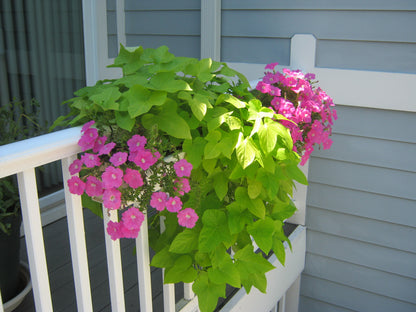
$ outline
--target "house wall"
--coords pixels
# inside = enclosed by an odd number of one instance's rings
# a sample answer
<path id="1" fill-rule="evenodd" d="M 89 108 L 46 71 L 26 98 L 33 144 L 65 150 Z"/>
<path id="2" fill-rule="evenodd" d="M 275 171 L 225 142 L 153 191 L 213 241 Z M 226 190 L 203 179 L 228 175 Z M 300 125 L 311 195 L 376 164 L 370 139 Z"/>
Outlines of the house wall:
<path id="1" fill-rule="evenodd" d="M 407 101 L 406 112 L 398 110 L 404 107 L 394 101 L 382 105 L 370 97 L 367 107 L 360 107 L 354 102 L 343 102 L 344 98 L 334 96 L 339 118 L 334 127 L 333 144 L 331 151 L 314 151 L 309 166 L 309 186 L 307 200 L 306 224 L 308 228 L 306 265 L 301 282 L 300 311 L 416 311 L 416 166 L 413 161 L 416 154 L 415 113 L 416 102 L 410 89 L 403 98 Z M 308 1 L 259 1 L 223 0 L 221 53 L 223 61 L 264 64 L 276 61 L 285 66 L 290 64 L 291 37 L 298 33 L 313 34 L 317 40 L 315 66 L 322 68 L 352 69 L 416 74 L 416 3 L 412 1 Z M 375 92 L 396 92 L 383 86 Z M 410 76 L 398 75 L 397 79 L 405 79 Z M 363 80 L 361 86 L 370 82 Z"/>

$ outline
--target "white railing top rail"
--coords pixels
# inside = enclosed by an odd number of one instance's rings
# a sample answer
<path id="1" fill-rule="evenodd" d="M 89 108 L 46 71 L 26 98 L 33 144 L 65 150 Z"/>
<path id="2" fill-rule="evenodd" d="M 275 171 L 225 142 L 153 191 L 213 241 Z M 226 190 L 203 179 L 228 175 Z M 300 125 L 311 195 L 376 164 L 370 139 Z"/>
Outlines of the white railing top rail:
<path id="1" fill-rule="evenodd" d="M 2 146 L 0 146 L 0 178 L 21 172 L 27 169 L 33 168 L 65 158 L 81 151 L 77 143 L 80 137 L 80 127 L 76 127 L 47 134 L 17 142 Z"/>

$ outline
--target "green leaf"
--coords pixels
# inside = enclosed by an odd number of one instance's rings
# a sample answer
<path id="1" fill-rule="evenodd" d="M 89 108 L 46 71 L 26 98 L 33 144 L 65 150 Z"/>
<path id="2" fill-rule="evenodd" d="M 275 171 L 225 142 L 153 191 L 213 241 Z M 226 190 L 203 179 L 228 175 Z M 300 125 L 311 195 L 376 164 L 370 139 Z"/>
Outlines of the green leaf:
<path id="1" fill-rule="evenodd" d="M 260 254 L 253 253 L 253 245 L 248 245 L 235 253 L 234 257 L 236 260 L 237 268 L 240 274 L 241 281 L 247 292 L 249 292 L 252 286 L 256 286 L 259 290 L 264 292 L 267 286 L 267 281 L 265 277 L 265 273 L 275 268 L 274 266 Z"/>
<path id="2" fill-rule="evenodd" d="M 188 253 L 192 251 L 197 249 L 198 245 L 198 233 L 191 229 L 185 229 L 185 230 L 177 235 L 171 244 L 169 251 L 174 253 L 183 254 Z"/>
<path id="3" fill-rule="evenodd" d="M 246 105 L 246 103 L 231 95 L 224 93 L 226 94 L 221 94 L 217 99 L 215 104 L 218 105 L 224 102 L 226 102 L 233 105 L 234 107 L 239 108 L 244 108 Z"/>
<path id="4" fill-rule="evenodd" d="M 208 174 L 212 174 L 216 166 L 217 160 L 217 158 L 214 158 L 210 159 L 205 159 L 202 161 L 202 165 L 204 169 Z"/>
<path id="5" fill-rule="evenodd" d="M 231 239 L 231 236 L 228 227 L 228 223 L 226 214 L 223 211 L 214 209 L 208 209 L 203 213 L 202 219 L 203 227 L 200 233 L 199 240 L 199 250 L 202 252 L 209 252 L 213 250 L 222 242 L 229 243 Z"/>
<path id="6" fill-rule="evenodd" d="M 190 106 L 193 113 L 196 118 L 200 121 L 202 120 L 207 112 L 207 108 L 211 107 L 211 105 L 207 97 L 198 93 L 193 96 L 188 92 L 181 92 L 178 94 L 178 98 L 186 100 Z"/>
<path id="7" fill-rule="evenodd" d="M 263 186 L 261 182 L 257 180 L 249 179 L 248 182 L 248 194 L 251 199 L 255 199 L 256 198 L 260 195 L 263 188 Z"/>
<path id="8" fill-rule="evenodd" d="M 203 155 L 204 155 L 204 150 L 206 143 L 204 139 L 200 137 L 197 137 L 192 140 L 185 140 L 183 144 L 183 149 L 186 154 L 186 157 L 189 162 L 193 165 L 194 169 L 198 168 L 201 163 Z"/>
<path id="9" fill-rule="evenodd" d="M 239 131 L 235 130 L 234 131 L 228 132 L 223 132 L 222 135 L 221 139 L 215 147 L 215 149 L 218 149 L 223 155 L 229 159 L 231 159 L 232 154 L 234 151 L 237 145 L 239 137 Z"/>
<path id="10" fill-rule="evenodd" d="M 141 46 L 136 48 L 136 47 L 132 48 L 128 47 L 127 48 L 120 44 L 120 51 L 118 55 L 114 61 L 114 65 L 110 65 L 109 67 L 122 67 L 124 75 L 128 75 L 136 71 L 142 67 L 145 63 L 141 60 L 141 56 L 144 50 Z"/>
<path id="11" fill-rule="evenodd" d="M 286 254 L 283 242 L 278 238 L 277 237 L 273 237 L 273 245 L 272 249 L 280 263 L 284 266 L 285 264 L 285 258 Z"/>
<path id="12" fill-rule="evenodd" d="M 124 94 L 125 98 L 129 101 L 128 111 L 131 117 L 134 118 L 148 112 L 153 106 L 159 106 L 164 104 L 167 97 L 167 93 L 163 91 L 152 91 L 146 88 L 139 85 L 134 85 L 126 92 Z"/>
<path id="13" fill-rule="evenodd" d="M 120 111 L 116 111 L 115 114 L 117 124 L 119 127 L 128 131 L 130 131 L 132 130 L 135 123 L 135 118 L 132 118 L 129 114 L 128 112 Z"/>
<path id="14" fill-rule="evenodd" d="M 119 106 L 119 104 L 115 101 L 120 98 L 121 94 L 118 89 L 117 87 L 109 87 L 104 89 L 99 93 L 95 94 L 90 97 L 91 101 L 92 101 L 100 106 L 104 110 L 118 110 Z"/>
<path id="15" fill-rule="evenodd" d="M 162 268 L 168 268 L 174 266 L 176 260 L 179 256 L 179 255 L 169 252 L 169 246 L 167 246 L 158 252 L 154 255 L 151 261 L 151 265 L 155 267 Z"/>
<path id="16" fill-rule="evenodd" d="M 252 236 L 256 243 L 262 251 L 266 254 L 268 254 L 272 248 L 273 244 L 273 235 L 275 228 L 274 221 L 269 218 L 264 218 L 266 219 L 261 219 L 248 226 L 247 229 L 248 233 Z"/>
<path id="17" fill-rule="evenodd" d="M 219 171 L 219 172 L 215 174 L 212 176 L 214 184 L 214 188 L 217 195 L 220 200 L 223 200 L 228 191 L 228 178 L 224 171 Z"/>
<path id="18" fill-rule="evenodd" d="M 241 287 L 241 282 L 239 272 L 237 269 L 236 265 L 234 265 L 230 258 L 230 262 L 224 263 L 221 267 L 217 268 L 212 268 L 208 269 L 208 273 L 209 279 L 213 282 L 217 284 L 224 284 L 226 283 L 232 286 L 237 288 Z"/>
<path id="19" fill-rule="evenodd" d="M 232 202 L 231 204 L 226 207 L 228 211 L 228 223 L 231 235 L 241 232 L 246 224 L 250 224 L 251 220 L 251 218 L 249 214 L 244 212 L 245 209 L 246 211 L 246 207 L 241 205 L 236 202 Z"/>
<path id="20" fill-rule="evenodd" d="M 225 284 L 216 284 L 211 281 L 208 276 L 208 273 L 204 272 L 200 272 L 198 277 L 193 284 L 192 288 L 194 292 L 198 297 L 198 301 L 201 312 L 213 312 L 218 302 L 218 298 L 221 297 L 225 298 Z"/>
<path id="21" fill-rule="evenodd" d="M 262 219 L 265 217 L 266 209 L 264 205 L 263 200 L 259 198 L 254 198 L 256 199 L 251 200 L 248 206 L 248 210 L 255 216 Z"/>
<path id="22" fill-rule="evenodd" d="M 289 177 L 297 181 L 302 184 L 307 185 L 308 185 L 308 182 L 306 177 L 299 167 L 295 164 L 291 165 L 286 166 L 286 170 L 289 175 Z"/>
<path id="23" fill-rule="evenodd" d="M 162 109 L 159 113 L 155 114 L 146 114 L 142 116 L 142 122 L 143 126 L 147 129 L 151 129 L 155 124 L 163 131 L 176 138 L 183 139 L 192 139 L 189 126 L 184 119 L 177 114 L 177 106 L 175 102 L 169 99 L 162 107 Z"/>
<path id="24" fill-rule="evenodd" d="M 172 72 L 161 72 L 163 73 L 158 73 L 152 77 L 148 85 L 148 88 L 156 90 L 165 91 L 170 93 L 174 93 L 183 90 L 192 91 L 192 90 L 188 83 L 183 80 L 177 78 L 176 74 Z"/>
<path id="25" fill-rule="evenodd" d="M 274 203 L 273 202 L 272 212 L 272 216 L 274 219 L 283 220 L 290 218 L 296 211 L 297 209 L 295 205 L 294 205 L 292 201 L 286 202 L 281 201 L 276 199 Z"/>
<path id="26" fill-rule="evenodd" d="M 174 266 L 169 268 L 165 269 L 164 282 L 165 284 L 170 283 L 180 283 L 178 282 L 191 283 L 196 279 L 198 274 L 196 270 L 192 265 L 192 260 L 191 256 L 187 255 L 183 255 L 176 259 Z"/>
<path id="27" fill-rule="evenodd" d="M 213 109 L 208 112 L 206 117 L 208 130 L 210 132 L 214 130 L 220 126 L 221 124 L 225 122 L 226 118 L 226 116 L 228 116 L 232 114 L 232 112 L 230 112 L 224 107 L 214 107 Z"/>
<path id="28" fill-rule="evenodd" d="M 277 134 L 274 130 L 273 127 L 266 123 L 267 124 L 265 124 L 259 128 L 258 134 L 260 142 L 260 147 L 264 150 L 266 154 L 268 154 L 272 152 L 276 145 L 277 139 Z"/>
<path id="29" fill-rule="evenodd" d="M 242 133 L 240 133 L 239 143 L 238 144 L 236 148 L 237 158 L 243 169 L 249 166 L 254 160 L 256 156 L 256 154 L 258 150 L 255 143 L 254 142 L 251 137 L 244 139 L 242 139 Z"/>

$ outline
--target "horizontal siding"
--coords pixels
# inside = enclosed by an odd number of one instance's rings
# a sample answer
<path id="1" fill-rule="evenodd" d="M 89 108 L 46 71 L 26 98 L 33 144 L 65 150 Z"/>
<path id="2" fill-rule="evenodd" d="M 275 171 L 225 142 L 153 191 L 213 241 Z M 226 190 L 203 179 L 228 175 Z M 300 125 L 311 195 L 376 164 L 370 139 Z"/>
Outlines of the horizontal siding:
<path id="1" fill-rule="evenodd" d="M 299 310 L 301 311 L 316 312 L 354 312 L 354 310 L 348 309 L 330 304 L 311 298 L 305 296 L 301 296 L 299 302 Z"/>
<path id="2" fill-rule="evenodd" d="M 126 42 L 127 46 L 142 46 L 145 48 L 156 48 L 160 46 L 165 45 L 169 47 L 171 52 L 178 56 L 196 57 L 200 58 L 200 32 L 201 28 L 200 9 L 200 4 L 196 5 L 189 1 L 170 2 L 166 1 L 138 2 L 126 1 L 125 5 L 126 33 Z"/>
<path id="3" fill-rule="evenodd" d="M 390 312 L 394 311 L 407 312 L 414 312 L 416 309 L 416 305 L 392 298 L 376 294 L 334 282 L 304 274 L 302 278 L 301 287 L 301 295 L 305 294 L 306 297 L 321 301 L 355 311 L 366 312 Z M 300 311 L 315 312 L 321 311 L 319 310 L 312 310 L 307 306 L 302 306 Z M 384 281 L 384 283 L 388 283 L 388 281 Z"/>
<path id="4" fill-rule="evenodd" d="M 222 5 L 222 57 L 224 61 L 235 62 L 240 62 L 263 63 L 268 63 L 271 59 L 285 65 L 291 63 L 287 55 L 269 47 L 289 39 L 296 34 L 313 34 L 317 39 L 316 66 L 323 67 L 349 69 L 357 69 L 411 73 L 416 73 L 416 33 L 411 30 L 416 29 L 416 7 L 415 2 L 410 0 L 391 3 L 391 1 L 320 1 L 292 1 L 288 2 L 278 1 L 241 1 L 223 0 Z M 261 45 L 250 45 L 251 38 L 260 38 L 271 41 L 265 48 Z M 245 46 L 237 55 L 230 50 L 235 46 Z"/>
<path id="5" fill-rule="evenodd" d="M 416 311 L 416 168 L 413 159 L 416 154 L 416 126 L 414 122 L 416 114 L 410 113 L 354 107 L 339 106 L 337 109 L 339 118 L 334 126 L 333 145 L 329 151 L 320 150 L 316 151 L 310 161 L 306 224 L 308 229 L 306 266 L 302 278 L 300 311 L 315 311 L 335 309 L 349 309 L 355 311 Z"/>

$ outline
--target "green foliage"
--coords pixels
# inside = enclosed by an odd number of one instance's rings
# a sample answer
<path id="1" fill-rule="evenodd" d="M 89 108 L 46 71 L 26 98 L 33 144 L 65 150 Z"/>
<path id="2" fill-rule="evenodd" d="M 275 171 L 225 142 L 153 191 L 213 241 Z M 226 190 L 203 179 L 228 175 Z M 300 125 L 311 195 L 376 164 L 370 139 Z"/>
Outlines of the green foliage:
<path id="1" fill-rule="evenodd" d="M 253 286 L 264 292 L 267 286 L 265 273 L 274 268 L 265 257 L 272 249 L 283 264 L 285 255 L 282 241 L 287 240 L 282 231 L 283 221 L 296 211 L 291 199 L 294 180 L 306 184 L 306 179 L 297 166 L 300 160 L 298 155 L 293 151 L 293 143 L 288 129 L 278 122 L 283 117 L 264 107 L 248 90 L 249 85 L 246 78 L 223 63 L 207 59 L 179 58 L 170 53 L 165 46 L 157 49 L 127 48 L 122 46 L 119 55 L 112 66 L 122 68 L 123 78 L 98 82 L 96 86 L 83 88 L 76 93 L 76 97 L 68 101 L 71 111 L 69 115 L 56 121 L 56 125 L 78 125 L 94 119 L 98 127 L 104 127 L 138 133 L 150 134 L 169 145 L 168 152 L 185 152 L 185 157 L 193 166 L 191 178 L 191 193 L 187 195 L 184 207 L 193 207 L 200 217 L 194 229 L 184 229 L 178 226 L 176 218 L 164 212 L 158 212 L 150 221 L 150 244 L 156 253 L 150 264 L 165 269 L 165 283 L 194 282 L 193 289 L 198 296 L 201 311 L 214 311 L 219 297 L 224 297 L 226 284 L 236 287 L 244 286 L 248 292 Z M 262 252 L 253 251 L 251 236 Z M 159 227 L 163 215 L 165 229 L 161 234 Z M 236 253 L 231 257 L 230 248 Z"/>

